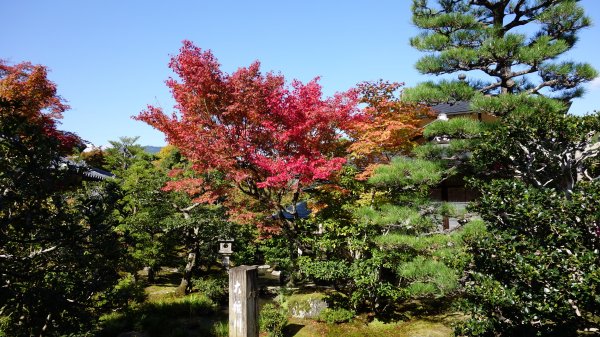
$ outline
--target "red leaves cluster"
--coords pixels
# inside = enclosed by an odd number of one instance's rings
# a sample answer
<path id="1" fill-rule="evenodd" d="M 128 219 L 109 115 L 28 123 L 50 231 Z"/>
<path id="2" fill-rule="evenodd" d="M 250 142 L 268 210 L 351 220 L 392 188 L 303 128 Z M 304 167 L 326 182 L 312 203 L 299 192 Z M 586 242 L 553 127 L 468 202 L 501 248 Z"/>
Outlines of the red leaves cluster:
<path id="1" fill-rule="evenodd" d="M 216 202 L 225 192 L 224 188 L 214 184 L 209 183 L 205 178 L 189 177 L 184 176 L 184 170 L 174 169 L 168 175 L 176 180 L 167 181 L 165 185 L 162 189 L 163 191 L 168 192 L 176 191 L 185 193 L 192 198 L 192 202 L 211 204 Z"/>
<path id="2" fill-rule="evenodd" d="M 178 147 L 199 172 L 220 171 L 239 185 L 247 186 L 246 193 L 259 195 L 258 190 L 297 190 L 317 180 L 326 179 L 343 165 L 346 160 L 335 152 L 339 144 L 340 130 L 348 129 L 354 118 L 358 101 L 357 92 L 352 90 L 327 99 L 322 98 L 321 88 L 316 79 L 305 84 L 295 80 L 288 87 L 283 76 L 271 73 L 262 74 L 258 62 L 229 74 L 223 74 L 217 61 L 210 51 L 204 51 L 186 40 L 178 55 L 172 58 L 170 66 L 179 78 L 166 81 L 176 101 L 177 114 L 167 115 L 159 108 L 151 106 L 135 118 L 146 122 L 164 133 L 169 143 Z"/>
<path id="3" fill-rule="evenodd" d="M 223 73 L 217 60 L 210 51 L 204 51 L 185 40 L 180 53 L 172 58 L 170 66 L 177 76 L 166 81 L 176 101 L 175 113 L 167 115 L 158 107 L 150 106 L 136 117 L 163 132 L 170 144 L 175 145 L 192 164 L 196 173 L 205 174 L 216 171 L 221 172 L 231 184 L 226 186 L 237 188 L 226 191 L 229 206 L 233 208 L 238 222 L 258 218 L 268 219 L 268 214 L 281 210 L 286 206 L 295 204 L 303 187 L 318 181 L 328 179 L 343 166 L 349 152 L 352 163 L 364 171 L 360 178 L 367 178 L 375 165 L 388 162 L 391 156 L 406 153 L 412 148 L 414 138 L 420 134 L 422 117 L 430 114 L 428 109 L 403 103 L 397 94 L 400 84 L 383 82 L 361 84 L 358 88 L 324 99 L 317 78 L 305 84 L 295 80 L 288 85 L 282 75 L 270 73 L 262 74 L 258 62 L 229 74 Z M 188 190 L 202 195 L 204 181 L 186 179 L 168 184 L 167 189 Z M 359 103 L 367 107 L 359 111 Z"/>
<path id="4" fill-rule="evenodd" d="M 0 60 L 0 102 L 4 108 L 0 110 L 0 117 L 6 117 L 10 114 L 15 117 L 25 120 L 29 123 L 39 126 L 42 132 L 48 137 L 57 141 L 62 151 L 67 154 L 76 146 L 81 146 L 82 140 L 75 134 L 58 130 L 56 125 L 58 119 L 62 118 L 62 113 L 69 108 L 57 94 L 55 84 L 48 80 L 46 67 L 25 62 L 12 66 L 6 64 Z M 19 135 L 24 138 L 29 135 Z"/>

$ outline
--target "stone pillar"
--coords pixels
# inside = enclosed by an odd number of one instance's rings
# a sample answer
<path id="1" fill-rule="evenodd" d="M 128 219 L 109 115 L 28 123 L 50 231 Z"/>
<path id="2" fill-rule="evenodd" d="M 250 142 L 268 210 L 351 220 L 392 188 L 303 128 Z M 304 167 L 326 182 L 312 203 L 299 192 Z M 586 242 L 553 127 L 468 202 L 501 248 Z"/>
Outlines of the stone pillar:
<path id="1" fill-rule="evenodd" d="M 257 266 L 239 266 L 229 270 L 229 337 L 258 337 L 259 333 L 258 308 L 258 288 L 257 284 L 258 274 Z"/>

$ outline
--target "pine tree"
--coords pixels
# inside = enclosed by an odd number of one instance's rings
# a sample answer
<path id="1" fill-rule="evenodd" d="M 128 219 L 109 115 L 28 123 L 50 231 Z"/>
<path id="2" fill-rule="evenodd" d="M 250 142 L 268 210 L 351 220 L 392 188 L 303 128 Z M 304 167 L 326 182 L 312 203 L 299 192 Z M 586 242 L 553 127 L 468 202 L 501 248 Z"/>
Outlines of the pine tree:
<path id="1" fill-rule="evenodd" d="M 482 96 L 499 96 L 501 100 L 508 94 L 540 95 L 559 99 L 566 102 L 583 94 L 581 84 L 596 77 L 597 73 L 589 64 L 557 60 L 576 44 L 578 32 L 592 23 L 576 0 L 438 0 L 434 7 L 426 0 L 413 0 L 413 23 L 422 30 L 421 34 L 412 38 L 410 42 L 413 47 L 428 54 L 417 61 L 416 68 L 423 74 L 443 75 L 459 72 L 474 72 L 476 76 L 458 81 L 427 82 L 405 91 L 405 99 L 414 101 L 445 102 L 456 100 L 473 100 L 473 109 L 498 107 L 493 98 L 482 99 Z M 498 115 L 505 115 L 510 109 L 503 108 L 490 111 Z M 487 79 L 481 79 L 480 73 L 487 75 Z M 508 105 L 513 108 L 516 102 L 512 101 Z"/>
<path id="2" fill-rule="evenodd" d="M 484 179 L 476 182 L 481 196 L 475 207 L 485 223 L 486 231 L 466 241 L 472 257 L 464 289 L 470 304 L 471 319 L 456 331 L 457 335 L 486 336 L 543 335 L 577 335 L 576 329 L 598 328 L 590 318 L 596 316 L 597 299 L 587 295 L 597 293 L 598 283 L 595 276 L 589 279 L 575 275 L 597 275 L 597 259 L 588 256 L 597 246 L 597 209 L 588 202 L 596 197 L 599 179 L 594 175 L 598 154 L 597 131 L 598 115 L 579 117 L 565 114 L 569 101 L 583 93 L 581 84 L 597 76 L 597 72 L 588 64 L 563 61 L 562 55 L 576 44 L 578 31 L 592 24 L 576 0 L 438 0 L 433 7 L 425 0 L 413 0 L 413 22 L 425 32 L 411 40 L 413 47 L 431 53 L 420 60 L 415 67 L 422 73 L 440 75 L 462 72 L 477 72 L 477 77 L 460 76 L 461 81 L 426 82 L 406 92 L 405 99 L 433 103 L 470 99 L 472 110 L 503 116 L 497 125 L 482 130 L 470 163 Z M 449 122 L 438 122 L 429 131 L 435 134 L 452 134 Z M 562 251 L 563 247 L 569 247 L 565 255 Z"/>

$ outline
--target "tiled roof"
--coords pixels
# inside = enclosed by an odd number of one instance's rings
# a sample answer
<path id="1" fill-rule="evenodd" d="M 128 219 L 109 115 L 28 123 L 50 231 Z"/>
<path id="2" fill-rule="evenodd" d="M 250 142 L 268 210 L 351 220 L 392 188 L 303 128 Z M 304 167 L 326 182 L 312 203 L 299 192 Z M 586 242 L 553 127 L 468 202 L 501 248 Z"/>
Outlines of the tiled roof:
<path id="1" fill-rule="evenodd" d="M 109 178 L 114 178 L 115 175 L 107 171 L 95 168 L 88 165 L 84 162 L 77 162 L 67 158 L 63 157 L 62 161 L 71 171 L 76 172 L 81 175 L 88 179 L 98 181 L 105 180 Z"/>
<path id="2" fill-rule="evenodd" d="M 454 103 L 443 103 L 431 106 L 432 108 L 438 115 L 443 113 L 448 115 L 457 114 L 463 114 L 472 112 L 470 106 L 470 102 L 466 101 L 458 101 Z"/>
<path id="3" fill-rule="evenodd" d="M 91 167 L 88 166 L 87 168 L 83 170 L 82 174 L 87 177 L 94 180 L 105 180 L 109 178 L 113 178 L 116 176 L 115 175 L 107 171 Z"/>

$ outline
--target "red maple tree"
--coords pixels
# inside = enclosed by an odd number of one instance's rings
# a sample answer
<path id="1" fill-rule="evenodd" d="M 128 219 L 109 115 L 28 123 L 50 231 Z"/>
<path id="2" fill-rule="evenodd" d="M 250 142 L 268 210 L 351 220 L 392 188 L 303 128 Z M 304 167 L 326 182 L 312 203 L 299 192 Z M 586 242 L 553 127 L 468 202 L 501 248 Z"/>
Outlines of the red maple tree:
<path id="1" fill-rule="evenodd" d="M 0 117 L 7 123 L 26 123 L 38 126 L 43 134 L 50 140 L 57 142 L 63 155 L 67 155 L 71 153 L 74 147 L 83 147 L 83 141 L 75 134 L 57 129 L 58 120 L 62 118 L 62 113 L 70 107 L 57 94 L 56 85 L 47 78 L 47 69 L 43 66 L 24 62 L 11 66 L 0 60 L 0 103 L 2 107 L 0 111 Z M 17 137 L 27 138 L 31 136 L 20 132 L 16 126 Z"/>
<path id="2" fill-rule="evenodd" d="M 202 174 L 215 171 L 223 172 L 238 192 L 251 197 L 270 212 L 284 210 L 286 205 L 295 205 L 298 201 L 303 188 L 317 181 L 327 179 L 345 163 L 344 151 L 340 151 L 340 140 L 343 130 L 348 130 L 358 112 L 358 91 L 350 90 L 324 99 L 317 78 L 305 84 L 294 80 L 289 86 L 282 75 L 271 73 L 261 74 L 259 62 L 255 62 L 246 68 L 240 68 L 231 74 L 222 73 L 219 63 L 210 51 L 204 51 L 185 40 L 179 54 L 171 58 L 170 67 L 180 79 L 170 79 L 166 82 L 176 100 L 175 113 L 166 115 L 161 108 L 150 106 L 136 117 L 163 132 L 170 144 L 177 146 L 193 165 L 193 169 Z M 232 194 L 230 200 L 241 199 Z M 291 214 L 297 213 L 292 207 Z"/>

